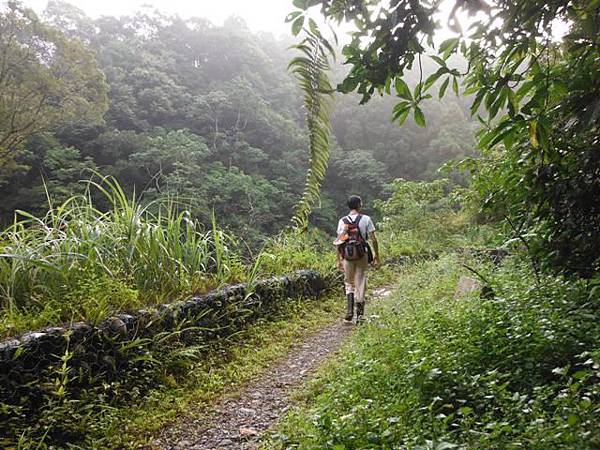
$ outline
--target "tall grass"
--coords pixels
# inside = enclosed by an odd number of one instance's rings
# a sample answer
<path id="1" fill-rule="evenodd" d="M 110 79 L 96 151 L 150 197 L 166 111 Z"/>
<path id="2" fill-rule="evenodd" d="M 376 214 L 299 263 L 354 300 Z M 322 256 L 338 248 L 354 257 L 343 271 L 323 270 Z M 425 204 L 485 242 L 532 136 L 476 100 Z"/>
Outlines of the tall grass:
<path id="1" fill-rule="evenodd" d="M 208 231 L 185 211 L 179 211 L 174 201 L 157 201 L 143 204 L 133 195 L 129 197 L 115 179 L 101 176 L 98 181 L 89 181 L 86 193 L 69 199 L 57 207 L 51 204 L 46 216 L 38 217 L 22 211 L 18 212 L 12 225 L 0 233 L 0 305 L 2 309 L 0 334 L 15 329 L 44 325 L 58 321 L 100 318 L 110 311 L 160 301 L 172 296 L 206 289 L 225 282 L 236 281 L 243 276 L 233 239 L 217 228 L 215 219 Z M 96 205 L 100 202 L 108 203 L 108 208 L 101 210 Z"/>

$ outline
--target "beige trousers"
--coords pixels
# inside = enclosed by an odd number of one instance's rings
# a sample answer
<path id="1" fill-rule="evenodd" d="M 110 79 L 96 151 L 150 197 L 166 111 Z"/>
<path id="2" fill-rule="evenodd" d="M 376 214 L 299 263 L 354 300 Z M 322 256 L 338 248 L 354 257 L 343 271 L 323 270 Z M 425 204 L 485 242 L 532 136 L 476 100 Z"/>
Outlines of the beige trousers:
<path id="1" fill-rule="evenodd" d="M 346 294 L 354 293 L 354 298 L 357 303 L 365 303 L 365 297 L 367 278 L 367 271 L 368 267 L 367 254 L 364 257 L 358 260 L 354 261 L 343 260 L 345 290 Z"/>

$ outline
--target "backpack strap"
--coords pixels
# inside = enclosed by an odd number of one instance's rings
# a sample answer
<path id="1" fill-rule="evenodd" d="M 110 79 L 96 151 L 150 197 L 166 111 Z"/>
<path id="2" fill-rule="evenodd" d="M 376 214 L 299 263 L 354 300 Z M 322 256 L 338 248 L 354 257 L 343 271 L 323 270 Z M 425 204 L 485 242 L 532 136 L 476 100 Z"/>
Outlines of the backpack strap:
<path id="1" fill-rule="evenodd" d="M 365 243 L 367 240 L 362 234 L 359 224 L 363 216 L 364 215 L 358 214 L 357 218 L 356 218 L 355 222 L 354 222 L 358 230 L 358 231 L 359 234 Z"/>
<path id="2" fill-rule="evenodd" d="M 358 214 L 355 220 L 352 220 L 350 216 L 349 215 L 344 217 L 343 220 L 344 223 L 348 225 L 352 224 L 358 226 L 358 225 L 360 221 L 363 216 L 360 214 Z"/>

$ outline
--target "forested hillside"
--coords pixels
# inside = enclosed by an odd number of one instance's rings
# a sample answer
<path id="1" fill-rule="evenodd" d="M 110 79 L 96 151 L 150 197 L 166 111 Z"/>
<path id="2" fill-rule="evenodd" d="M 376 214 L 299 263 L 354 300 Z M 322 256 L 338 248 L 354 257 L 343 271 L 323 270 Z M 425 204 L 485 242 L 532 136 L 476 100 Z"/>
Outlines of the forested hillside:
<path id="1" fill-rule="evenodd" d="M 13 163 L 0 168 L 0 217 L 5 224 L 12 220 L 15 209 L 41 214 L 48 206 L 46 189 L 54 205 L 87 188 L 80 180 L 89 179 L 94 171 L 115 177 L 129 193 L 134 192 L 146 201 L 169 196 L 207 225 L 214 209 L 218 222 L 252 243 L 278 232 L 289 224 L 290 213 L 302 190 L 308 158 L 302 99 L 295 82 L 286 69 L 293 52 L 288 48 L 294 41 L 249 32 L 242 19 L 232 17 L 221 27 L 201 18 L 187 20 L 147 10 L 131 17 L 93 19 L 68 3 L 51 1 L 41 20 L 50 27 L 81 43 L 107 81 L 108 108 L 101 122 L 81 117 L 34 133 L 13 152 Z M 436 170 L 447 160 L 473 152 L 472 123 L 465 100 L 449 97 L 431 108 L 429 128 L 425 130 L 410 122 L 401 129 L 390 122 L 393 101 L 383 98 L 360 108 L 357 96 L 343 96 L 336 100 L 334 123 L 335 142 L 320 209 L 313 220 L 329 231 L 344 201 L 357 182 L 367 201 L 384 196 L 385 184 L 396 178 L 427 179 L 438 177 Z M 347 69 L 338 65 L 339 79 Z M 2 17 L 8 27 L 12 18 Z"/>

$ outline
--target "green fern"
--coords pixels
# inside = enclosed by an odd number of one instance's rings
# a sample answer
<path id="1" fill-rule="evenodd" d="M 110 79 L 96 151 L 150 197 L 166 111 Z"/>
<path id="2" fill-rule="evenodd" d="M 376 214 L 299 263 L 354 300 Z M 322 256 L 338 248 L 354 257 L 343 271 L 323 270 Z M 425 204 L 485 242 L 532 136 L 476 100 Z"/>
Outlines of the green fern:
<path id="1" fill-rule="evenodd" d="M 301 43 L 292 47 L 302 54 L 292 59 L 288 68 L 296 77 L 304 94 L 304 104 L 306 111 L 306 122 L 309 134 L 310 159 L 304 192 L 301 199 L 295 208 L 295 212 L 292 220 L 296 228 L 305 230 L 308 226 L 308 218 L 315 204 L 319 200 L 321 185 L 327 170 L 329 159 L 329 149 L 331 129 L 330 116 L 334 91 L 328 76 L 330 68 L 329 55 L 334 56 L 333 49 L 316 28 L 312 25 L 310 30 L 304 30 L 306 36 Z"/>

